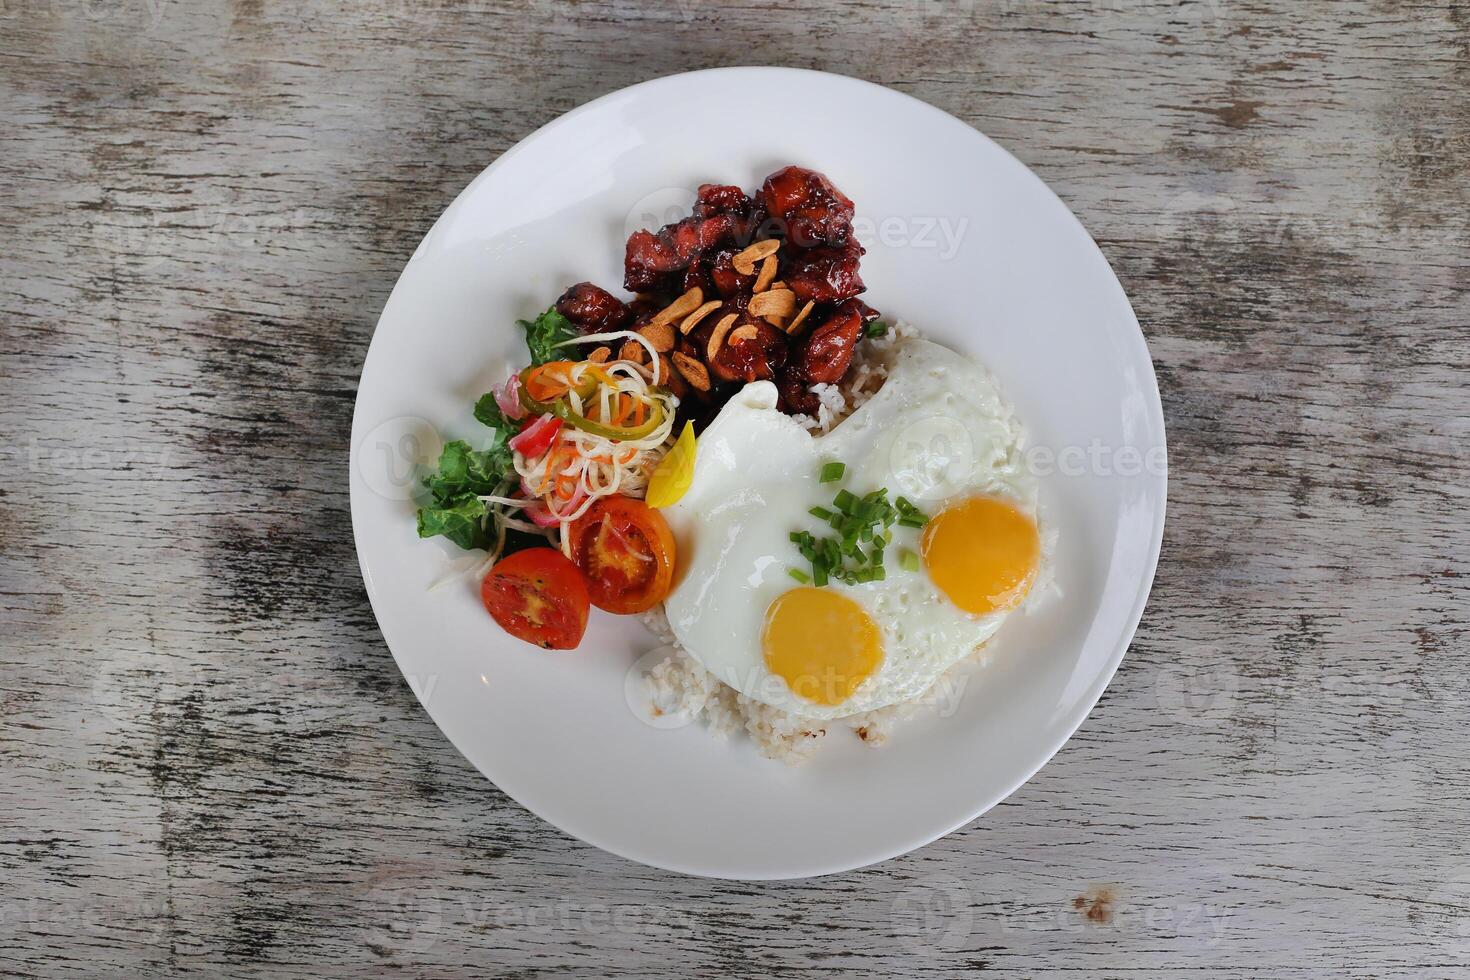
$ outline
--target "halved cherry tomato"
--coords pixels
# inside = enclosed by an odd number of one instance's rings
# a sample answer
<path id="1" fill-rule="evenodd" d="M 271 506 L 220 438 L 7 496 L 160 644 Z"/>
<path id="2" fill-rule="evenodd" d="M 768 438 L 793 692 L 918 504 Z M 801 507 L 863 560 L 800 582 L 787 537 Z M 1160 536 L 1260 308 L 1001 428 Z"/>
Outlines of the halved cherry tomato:
<path id="1" fill-rule="evenodd" d="M 641 501 L 619 495 L 601 498 L 569 530 L 572 556 L 585 576 L 591 602 L 599 608 L 617 614 L 641 613 L 664 600 L 671 588 L 675 557 L 674 538 L 663 516 Z"/>
<path id="2" fill-rule="evenodd" d="M 528 458 L 532 458 L 542 455 L 550 448 L 563 424 L 562 420 L 553 415 L 547 414 L 526 423 L 519 434 L 509 440 L 507 444 L 512 450 Z"/>
<path id="3" fill-rule="evenodd" d="M 577 646 L 585 632 L 589 614 L 589 593 L 581 571 L 560 552 L 551 548 L 533 548 L 517 552 L 499 561 L 484 578 L 481 589 L 482 601 L 490 614 L 500 626 L 513 636 L 546 649 L 571 649 Z"/>

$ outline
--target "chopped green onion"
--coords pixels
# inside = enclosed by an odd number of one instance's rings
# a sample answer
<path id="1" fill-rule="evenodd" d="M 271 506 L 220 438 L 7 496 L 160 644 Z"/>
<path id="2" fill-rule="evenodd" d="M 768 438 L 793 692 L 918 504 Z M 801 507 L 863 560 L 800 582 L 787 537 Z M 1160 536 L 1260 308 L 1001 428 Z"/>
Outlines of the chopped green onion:
<path id="1" fill-rule="evenodd" d="M 884 320 L 877 320 L 865 326 L 863 331 L 866 338 L 875 338 L 884 336 L 887 332 L 888 326 Z"/>
<path id="2" fill-rule="evenodd" d="M 798 569 L 794 568 L 788 568 L 788 574 L 799 583 L 805 584 L 809 584 L 812 580 L 810 576 Z"/>
<path id="3" fill-rule="evenodd" d="M 821 588 L 831 581 L 854 584 L 886 580 L 885 549 L 893 540 L 893 524 L 921 529 L 930 519 L 905 497 L 898 496 L 890 500 L 888 488 L 880 487 L 860 496 L 844 488 L 837 491 L 830 507 L 814 506 L 807 511 L 812 517 L 825 521 L 833 533 L 819 538 L 806 531 L 792 532 L 788 535 L 801 554 L 811 565 L 811 583 Z M 823 482 L 835 482 L 845 474 L 845 463 L 833 462 L 821 466 L 820 475 Z M 918 556 L 904 549 L 898 558 L 902 568 L 913 571 L 920 567 Z M 790 571 L 796 581 L 804 581 L 805 572 Z"/>

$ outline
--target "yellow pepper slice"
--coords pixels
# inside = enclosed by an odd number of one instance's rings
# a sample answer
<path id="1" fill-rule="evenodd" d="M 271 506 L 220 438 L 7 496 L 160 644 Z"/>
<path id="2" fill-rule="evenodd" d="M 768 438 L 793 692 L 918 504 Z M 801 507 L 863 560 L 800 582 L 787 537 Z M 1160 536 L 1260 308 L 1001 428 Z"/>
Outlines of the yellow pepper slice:
<path id="1" fill-rule="evenodd" d="M 660 508 L 671 506 L 684 496 L 692 484 L 697 448 L 697 443 L 692 424 L 688 421 L 669 453 L 663 458 L 650 476 L 645 502 L 651 507 Z"/>

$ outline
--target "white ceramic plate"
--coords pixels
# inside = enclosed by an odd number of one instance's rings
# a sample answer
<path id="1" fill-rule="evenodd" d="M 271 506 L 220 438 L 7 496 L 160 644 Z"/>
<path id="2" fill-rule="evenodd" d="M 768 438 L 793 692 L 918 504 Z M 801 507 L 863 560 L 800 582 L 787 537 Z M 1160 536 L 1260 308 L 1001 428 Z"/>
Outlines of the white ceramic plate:
<path id="1" fill-rule="evenodd" d="M 965 824 L 1010 794 L 1043 765 L 1082 722 L 1115 672 L 1141 616 L 1159 552 L 1165 505 L 1163 417 L 1149 355 L 1128 301 L 1104 258 L 1066 207 L 1018 161 L 964 123 L 906 95 L 845 77 L 785 69 L 741 68 L 674 75 L 616 92 L 558 118 L 499 157 L 444 212 L 410 260 L 383 311 L 362 374 L 352 432 L 351 506 L 357 548 L 372 607 L 399 666 L 437 725 L 476 767 L 525 807 L 570 834 L 635 861 L 694 874 L 751 879 L 797 877 L 844 871 L 904 853 Z M 686 214 L 695 186 L 708 180 L 756 187 L 767 173 L 790 162 L 823 170 L 857 204 L 867 302 L 990 366 L 1038 445 L 1043 507 L 1060 534 L 1055 559 L 1062 596 L 1035 615 L 1012 618 L 994 641 L 991 663 L 974 669 L 956 706 L 909 721 L 888 744 L 876 750 L 839 731 L 801 768 L 764 760 L 746 740 L 720 741 L 696 725 L 656 728 L 625 701 L 625 680 L 636 659 L 655 644 L 637 622 L 596 612 L 579 651 L 549 654 L 507 637 L 484 613 L 471 579 L 427 591 L 462 556 L 451 545 L 415 538 L 412 466 L 432 459 L 440 439 L 479 438 L 472 401 L 527 357 L 514 320 L 542 311 L 570 283 L 588 278 L 620 292 L 623 244 L 629 230 Z"/>

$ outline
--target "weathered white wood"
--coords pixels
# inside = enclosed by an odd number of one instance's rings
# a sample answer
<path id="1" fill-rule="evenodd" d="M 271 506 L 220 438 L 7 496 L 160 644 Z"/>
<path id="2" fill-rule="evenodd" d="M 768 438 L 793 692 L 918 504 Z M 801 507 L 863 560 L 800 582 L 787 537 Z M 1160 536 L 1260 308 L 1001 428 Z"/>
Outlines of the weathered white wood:
<path id="1" fill-rule="evenodd" d="M 0 973 L 256 973 L 609 976 L 810 974 L 945 977 L 988 969 L 1026 975 L 1445 975 L 1470 971 L 1466 460 L 1470 303 L 1470 21 L 1465 5 L 1124 0 L 769 4 L 252 0 L 3 0 L 0 10 L 0 794 Z M 1155 592 L 1132 652 L 1090 722 L 1037 778 L 977 824 L 901 860 L 831 879 L 764 886 L 702 881 L 640 868 L 567 839 L 504 798 L 451 750 L 397 674 L 366 604 L 350 540 L 344 459 L 357 374 L 375 318 L 405 258 L 452 195 L 501 150 L 556 114 L 610 89 L 677 69 L 776 62 L 854 73 L 920 96 L 982 128 L 1046 178 L 1099 240 L 1133 300 L 1158 365 L 1172 450 L 1170 522 Z"/>

